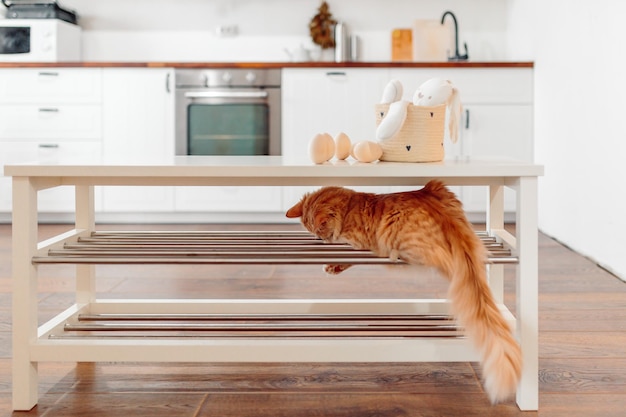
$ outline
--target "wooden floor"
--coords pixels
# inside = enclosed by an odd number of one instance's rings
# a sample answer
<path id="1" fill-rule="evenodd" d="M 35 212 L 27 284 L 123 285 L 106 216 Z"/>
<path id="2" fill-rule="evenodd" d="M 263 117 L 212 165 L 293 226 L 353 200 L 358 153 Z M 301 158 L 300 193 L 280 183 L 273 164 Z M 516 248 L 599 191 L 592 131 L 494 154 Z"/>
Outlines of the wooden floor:
<path id="1" fill-rule="evenodd" d="M 218 416 L 223 417 L 334 416 L 535 416 L 535 412 L 520 413 L 513 401 L 491 407 L 480 385 L 480 370 L 474 363 L 312 364 L 185 364 L 182 356 L 177 364 L 100 363 L 96 364 L 48 363 L 40 365 L 40 403 L 33 411 L 12 414 L 22 416 L 116 416 Z M 626 416 L 626 284 L 577 254 L 541 234 L 540 239 L 540 416 Z M 356 267 L 337 277 L 324 276 L 319 266 L 306 267 L 274 266 L 239 267 L 97 266 L 99 295 L 135 298 L 160 297 L 219 298 L 434 297 L 445 297 L 446 283 L 432 271 L 422 268 Z M 0 407 L 1 415 L 11 415 L 11 278 L 11 225 L 0 225 Z M 40 322 L 48 319 L 72 302 L 72 266 L 40 266 Z M 513 309 L 513 270 L 508 268 L 506 277 L 507 303 Z M 48 225 L 41 228 L 42 238 L 69 228 L 65 225 Z M 214 226 L 161 226 L 156 229 L 218 229 Z M 106 226 L 100 229 L 156 228 L 152 226 Z M 294 226 L 270 226 L 275 229 Z"/>

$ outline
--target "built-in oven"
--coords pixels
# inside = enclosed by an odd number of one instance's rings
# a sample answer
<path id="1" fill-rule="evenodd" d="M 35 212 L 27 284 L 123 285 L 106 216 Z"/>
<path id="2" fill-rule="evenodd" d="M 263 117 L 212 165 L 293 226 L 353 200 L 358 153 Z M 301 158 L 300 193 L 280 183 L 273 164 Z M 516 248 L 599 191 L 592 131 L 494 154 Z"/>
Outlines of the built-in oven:
<path id="1" fill-rule="evenodd" d="M 176 69 L 176 155 L 281 155 L 281 94 L 280 89 L 281 69 Z"/>

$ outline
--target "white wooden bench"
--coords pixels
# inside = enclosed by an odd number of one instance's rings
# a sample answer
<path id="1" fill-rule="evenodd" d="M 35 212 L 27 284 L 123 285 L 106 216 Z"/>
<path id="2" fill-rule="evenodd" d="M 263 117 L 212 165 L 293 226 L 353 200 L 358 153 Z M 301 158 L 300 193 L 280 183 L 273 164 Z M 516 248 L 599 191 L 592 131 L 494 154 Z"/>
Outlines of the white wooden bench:
<path id="1" fill-rule="evenodd" d="M 419 186 L 436 177 L 449 185 L 489 187 L 486 230 L 481 236 L 490 250 L 489 280 L 492 290 L 506 317 L 513 322 L 523 352 L 524 366 L 516 401 L 522 411 L 538 409 L 538 332 L 537 177 L 543 174 L 542 166 L 504 161 L 453 161 L 429 164 L 394 163 L 313 165 L 307 161 L 276 157 L 176 157 L 166 161 L 94 161 L 62 161 L 52 164 L 6 165 L 5 174 L 13 177 L 13 410 L 29 410 L 38 403 L 38 361 L 131 361 L 170 362 L 185 358 L 185 362 L 320 362 L 477 361 L 477 356 L 448 316 L 448 303 L 442 299 L 214 300 L 133 300 L 97 299 L 95 265 L 103 263 L 246 263 L 320 263 L 329 262 L 385 263 L 390 262 L 343 246 L 327 247 L 309 235 L 298 232 L 241 233 L 165 232 L 105 232 L 96 230 L 94 207 L 94 186 L 152 185 L 157 186 L 271 186 L 322 185 Z M 76 303 L 47 323 L 38 326 L 38 266 L 45 263 L 76 263 Z M 38 243 L 37 191 L 63 185 L 76 187 L 75 229 Z M 503 265 L 507 262 L 516 265 L 516 312 L 509 312 L 503 303 Z M 504 230 L 504 187 L 516 191 L 516 235 Z"/>

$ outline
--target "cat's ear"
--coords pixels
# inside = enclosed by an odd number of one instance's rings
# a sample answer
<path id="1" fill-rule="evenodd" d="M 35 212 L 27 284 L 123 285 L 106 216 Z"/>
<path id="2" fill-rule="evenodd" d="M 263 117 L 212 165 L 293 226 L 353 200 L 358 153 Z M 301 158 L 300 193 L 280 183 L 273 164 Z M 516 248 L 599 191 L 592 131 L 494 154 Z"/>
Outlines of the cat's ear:
<path id="1" fill-rule="evenodd" d="M 319 237 L 325 240 L 332 239 L 336 232 L 335 228 L 336 222 L 334 221 L 335 215 L 334 213 L 320 212 L 315 214 L 313 221 L 313 232 Z"/>
<path id="2" fill-rule="evenodd" d="M 297 218 L 302 216 L 302 201 L 299 201 L 298 203 L 289 209 L 286 213 L 286 217 L 289 218 Z"/>
<path id="3" fill-rule="evenodd" d="M 314 226 L 315 230 L 325 229 L 326 227 L 327 220 L 328 216 L 324 213 L 319 212 L 317 213 L 316 213 L 313 220 L 314 222 Z"/>

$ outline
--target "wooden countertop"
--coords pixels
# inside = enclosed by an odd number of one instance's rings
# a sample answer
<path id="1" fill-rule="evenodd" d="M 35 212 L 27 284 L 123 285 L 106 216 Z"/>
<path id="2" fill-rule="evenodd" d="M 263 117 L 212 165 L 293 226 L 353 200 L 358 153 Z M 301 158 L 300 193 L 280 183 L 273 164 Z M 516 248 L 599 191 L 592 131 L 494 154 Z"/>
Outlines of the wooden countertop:
<path id="1" fill-rule="evenodd" d="M 207 62 L 106 62 L 102 61 L 86 62 L 30 62 L 24 63 L 0 62 L 0 68 L 13 68 L 54 67 L 59 68 L 128 67 L 161 68 L 288 68 L 417 68 L 533 68 L 535 63 L 523 61 L 487 61 L 483 62 L 475 61 L 451 62 L 343 62 L 339 63 L 333 62 Z"/>

